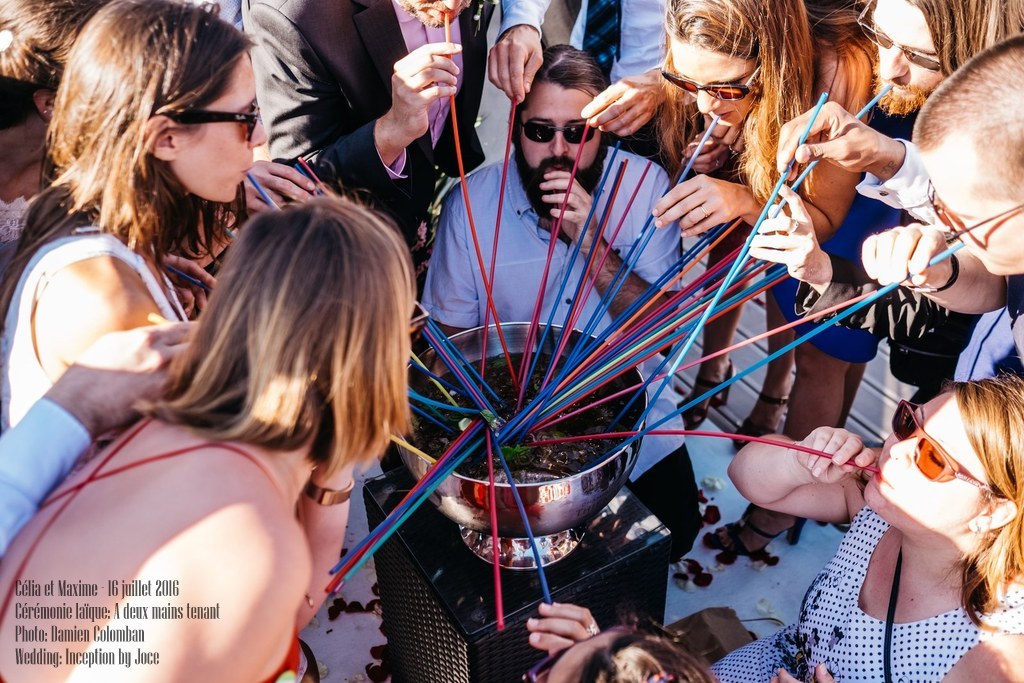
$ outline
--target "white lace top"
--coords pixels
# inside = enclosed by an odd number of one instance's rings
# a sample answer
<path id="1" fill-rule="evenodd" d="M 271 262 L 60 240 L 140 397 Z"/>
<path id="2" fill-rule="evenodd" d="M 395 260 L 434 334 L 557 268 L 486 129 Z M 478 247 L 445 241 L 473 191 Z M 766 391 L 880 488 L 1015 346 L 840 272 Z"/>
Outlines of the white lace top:
<path id="1" fill-rule="evenodd" d="M 28 204 L 28 200 L 24 197 L 17 197 L 9 203 L 0 199 L 0 243 L 5 243 L 14 241 L 20 236 L 23 226 L 24 215 L 27 210 Z"/>
<path id="2" fill-rule="evenodd" d="M 870 557 L 878 541 L 890 525 L 866 506 L 856 517 L 833 558 L 813 581 L 804 598 L 798 622 L 732 653 L 711 668 L 722 683 L 767 683 L 779 668 L 784 668 L 800 680 L 812 681 L 814 667 L 823 661 L 838 683 L 865 683 L 883 680 L 884 622 L 870 617 L 859 608 L 859 597 Z M 984 619 L 996 632 L 983 631 L 973 624 L 963 609 L 959 608 L 921 621 L 894 624 L 892 637 L 891 669 L 894 683 L 921 683 L 941 681 L 954 665 L 974 646 L 992 635 L 1024 633 L 1024 590 L 1009 593 L 996 612 Z"/>

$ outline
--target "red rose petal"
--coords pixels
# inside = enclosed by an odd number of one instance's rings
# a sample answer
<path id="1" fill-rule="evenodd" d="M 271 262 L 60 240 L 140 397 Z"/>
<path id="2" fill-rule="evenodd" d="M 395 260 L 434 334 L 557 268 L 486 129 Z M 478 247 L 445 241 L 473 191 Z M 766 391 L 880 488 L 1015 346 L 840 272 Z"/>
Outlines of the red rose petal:
<path id="1" fill-rule="evenodd" d="M 371 647 L 370 652 L 371 656 L 375 659 L 380 660 L 384 659 L 387 654 L 387 643 Z"/>
<path id="2" fill-rule="evenodd" d="M 352 601 L 346 605 L 344 612 L 349 613 L 360 613 L 366 611 L 361 602 L 356 601 Z"/>
<path id="3" fill-rule="evenodd" d="M 722 516 L 718 507 L 714 505 L 708 505 L 704 512 L 703 519 L 704 523 L 710 525 L 716 524 L 721 521 Z"/>
<path id="4" fill-rule="evenodd" d="M 334 600 L 328 609 L 328 616 L 329 620 L 335 620 L 341 612 L 346 611 L 347 604 L 345 600 L 339 597 Z"/>
<path id="5" fill-rule="evenodd" d="M 709 573 L 701 573 L 694 576 L 693 581 L 696 586 L 701 587 L 707 587 L 711 583 L 713 579 L 713 575 Z"/>

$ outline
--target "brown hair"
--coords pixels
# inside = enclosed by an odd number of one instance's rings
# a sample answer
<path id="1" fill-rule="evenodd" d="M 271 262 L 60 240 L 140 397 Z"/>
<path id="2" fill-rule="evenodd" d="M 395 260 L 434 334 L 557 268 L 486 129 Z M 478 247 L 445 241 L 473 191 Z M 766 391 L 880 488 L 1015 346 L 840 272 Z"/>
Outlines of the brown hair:
<path id="1" fill-rule="evenodd" d="M 979 167 L 986 169 L 982 190 L 991 198 L 1021 200 L 1020 176 L 1024 171 L 1024 109 L 1019 105 L 1024 99 L 1024 81 L 1020 78 L 1024 70 L 1024 35 L 1017 35 L 978 54 L 942 83 L 928 99 L 915 122 L 913 139 L 922 151 L 933 151 L 954 136 L 972 143 L 980 161 Z M 976 106 L 980 102 L 986 102 L 985 107 Z M 991 144 L 998 139 L 998 145 Z"/>
<path id="2" fill-rule="evenodd" d="M 1019 0 L 905 0 L 922 12 L 933 41 L 944 75 L 951 75 L 982 50 L 1020 32 L 1024 27 L 1024 4 Z"/>
<path id="3" fill-rule="evenodd" d="M 246 224 L 226 257 L 217 288 L 189 346 L 172 367 L 166 399 L 144 409 L 161 420 L 186 427 L 210 439 L 243 442 L 278 451 L 310 446 L 312 460 L 331 472 L 346 463 L 371 459 L 383 452 L 390 434 L 406 432 L 409 425 L 406 366 L 410 355 L 409 322 L 415 288 L 408 248 L 392 222 L 349 199 L 317 199 L 277 212 L 264 212 Z"/>
<path id="4" fill-rule="evenodd" d="M 7 310 L 23 269 L 42 245 L 83 225 L 93 224 L 116 237 L 141 256 L 160 265 L 165 254 L 184 250 L 196 254 L 223 238 L 226 225 L 242 210 L 244 195 L 240 186 L 238 199 L 230 205 L 210 202 L 189 194 L 168 165 L 147 152 L 146 125 L 150 118 L 163 112 L 201 107 L 225 93 L 238 60 L 246 56 L 250 43 L 236 28 L 218 18 L 215 5 L 198 6 L 172 0 L 117 0 L 100 9 L 82 31 L 69 56 L 64 77 L 58 91 L 48 138 L 49 160 L 57 179 L 33 200 L 25 219 L 25 229 L 0 291 L 0 310 Z"/>
<path id="5" fill-rule="evenodd" d="M 643 683 L 656 680 L 675 683 L 715 683 L 715 679 L 704 665 L 664 637 L 640 632 L 626 632 L 612 640 L 608 647 L 597 650 L 580 667 L 579 681 L 590 683 Z"/>
<path id="6" fill-rule="evenodd" d="M 758 71 L 750 94 L 755 100 L 744 124 L 744 150 L 740 159 L 741 174 L 757 201 L 766 202 L 777 176 L 775 156 L 779 132 L 783 124 L 797 116 L 811 106 L 814 83 L 814 50 L 803 0 L 669 0 L 666 27 L 669 38 L 733 57 L 756 60 Z M 666 97 L 658 121 L 659 135 L 670 173 L 680 165 L 684 149 L 698 128 L 698 113 L 691 97 L 666 82 Z M 674 72 L 671 50 L 667 50 L 666 69 Z"/>
<path id="7" fill-rule="evenodd" d="M 543 62 L 532 83 L 546 82 L 558 85 L 563 88 L 583 91 L 595 97 L 609 86 L 609 79 L 601 70 L 595 59 L 589 53 L 565 44 L 551 46 L 545 49 L 542 56 Z"/>
<path id="8" fill-rule="evenodd" d="M 1007 374 L 996 378 L 971 382 L 953 383 L 953 390 L 969 442 L 981 461 L 992 491 L 989 498 L 1004 497 L 1017 505 L 1017 514 L 1008 524 L 992 530 L 979 543 L 976 551 L 964 560 L 962 566 L 962 606 L 975 624 L 982 625 L 982 616 L 995 611 L 1002 591 L 1007 585 L 1024 577 L 1024 378 Z"/>

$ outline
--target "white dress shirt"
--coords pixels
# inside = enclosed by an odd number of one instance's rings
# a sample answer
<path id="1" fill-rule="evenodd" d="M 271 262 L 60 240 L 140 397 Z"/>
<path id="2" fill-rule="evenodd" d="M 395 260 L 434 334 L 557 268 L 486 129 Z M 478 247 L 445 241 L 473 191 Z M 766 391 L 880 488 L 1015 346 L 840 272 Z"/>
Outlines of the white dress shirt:
<path id="1" fill-rule="evenodd" d="M 897 209 L 906 210 L 919 220 L 934 225 L 941 225 L 928 197 L 929 185 L 929 176 L 921 160 L 920 153 L 914 143 L 896 138 L 907 148 L 903 164 L 889 180 L 883 182 L 871 173 L 866 173 L 856 190 L 863 196 L 875 199 Z"/>

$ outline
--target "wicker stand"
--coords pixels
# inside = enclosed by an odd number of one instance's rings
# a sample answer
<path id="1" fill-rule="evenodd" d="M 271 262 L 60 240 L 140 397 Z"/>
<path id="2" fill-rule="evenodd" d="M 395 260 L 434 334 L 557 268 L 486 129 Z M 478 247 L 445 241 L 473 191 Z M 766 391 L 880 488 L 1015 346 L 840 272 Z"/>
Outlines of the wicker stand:
<path id="1" fill-rule="evenodd" d="M 543 654 L 528 645 L 525 619 L 535 616 L 542 594 L 536 572 L 501 571 L 506 628 L 499 632 L 496 627 L 492 567 L 472 554 L 461 540 L 457 526 L 437 512 L 429 502 L 424 504 L 376 554 L 375 563 L 395 683 L 515 683 Z M 600 625 L 619 623 L 632 614 L 663 620 L 671 539 L 668 530 L 625 488 L 588 526 L 581 544 L 569 557 L 547 568 L 546 575 L 555 602 L 572 602 L 589 607 Z M 364 496 L 370 528 L 377 526 L 414 483 L 406 471 L 400 468 L 367 482 Z"/>

